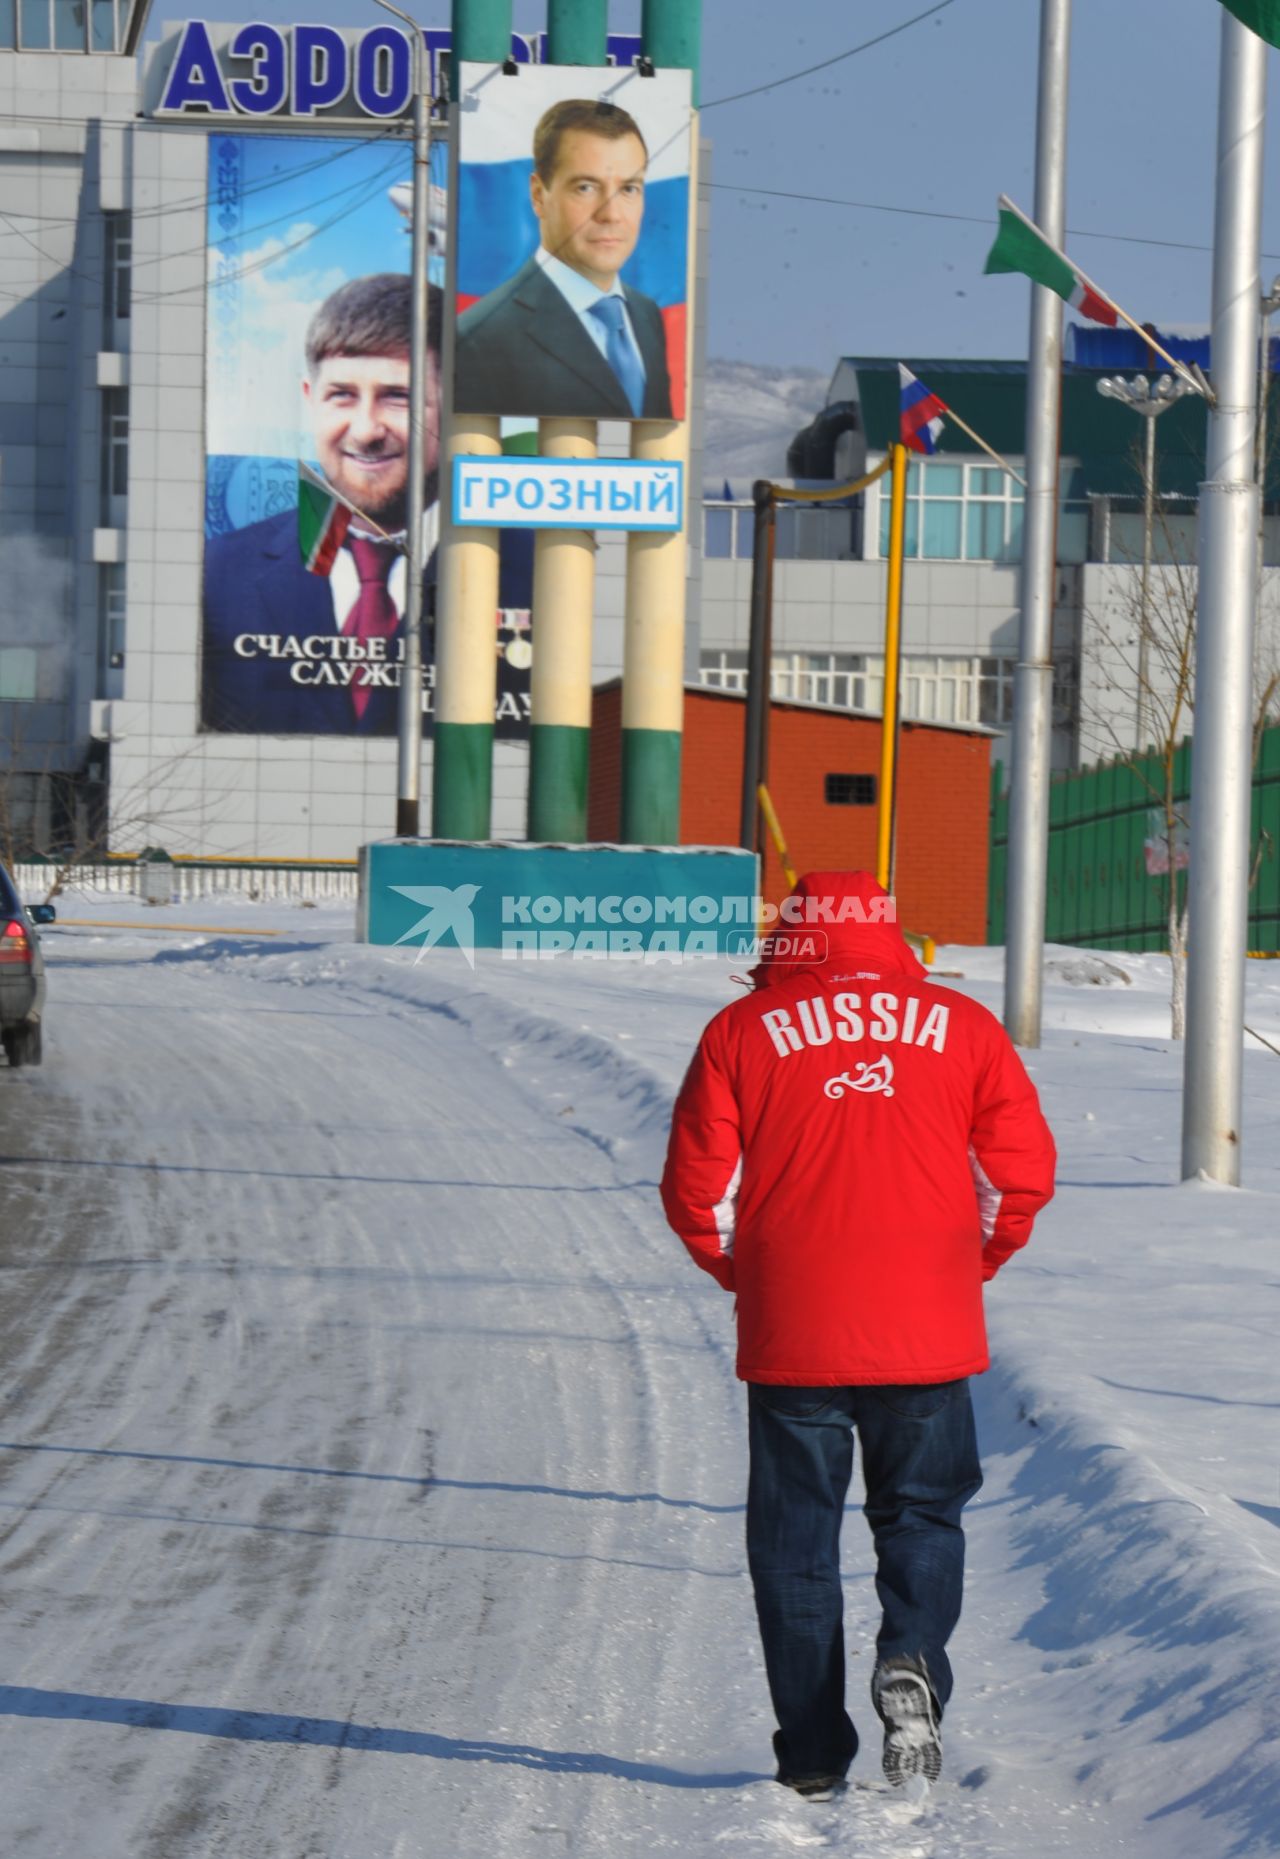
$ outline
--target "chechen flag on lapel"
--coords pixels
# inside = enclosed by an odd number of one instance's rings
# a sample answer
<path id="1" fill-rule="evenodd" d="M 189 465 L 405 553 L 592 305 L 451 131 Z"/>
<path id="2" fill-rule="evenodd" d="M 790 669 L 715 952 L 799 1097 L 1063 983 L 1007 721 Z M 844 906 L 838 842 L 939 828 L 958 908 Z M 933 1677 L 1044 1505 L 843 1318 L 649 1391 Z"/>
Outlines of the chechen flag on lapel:
<path id="1" fill-rule="evenodd" d="M 899 362 L 900 390 L 900 443 L 909 450 L 928 455 L 934 454 L 944 426 L 945 404 L 903 365 Z"/>

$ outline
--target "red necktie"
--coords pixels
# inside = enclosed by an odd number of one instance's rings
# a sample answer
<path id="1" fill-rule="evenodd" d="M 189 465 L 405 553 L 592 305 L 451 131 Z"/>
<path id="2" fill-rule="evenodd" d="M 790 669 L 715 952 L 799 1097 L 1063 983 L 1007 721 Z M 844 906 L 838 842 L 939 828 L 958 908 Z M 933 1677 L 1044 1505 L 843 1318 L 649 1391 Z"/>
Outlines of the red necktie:
<path id="1" fill-rule="evenodd" d="M 352 555 L 360 581 L 359 595 L 342 628 L 342 636 L 363 642 L 394 636 L 399 624 L 399 615 L 388 588 L 389 575 L 398 553 L 396 546 L 348 532 L 345 545 Z M 357 721 L 362 719 L 372 694 L 367 670 L 361 668 L 353 678 L 350 689 Z"/>

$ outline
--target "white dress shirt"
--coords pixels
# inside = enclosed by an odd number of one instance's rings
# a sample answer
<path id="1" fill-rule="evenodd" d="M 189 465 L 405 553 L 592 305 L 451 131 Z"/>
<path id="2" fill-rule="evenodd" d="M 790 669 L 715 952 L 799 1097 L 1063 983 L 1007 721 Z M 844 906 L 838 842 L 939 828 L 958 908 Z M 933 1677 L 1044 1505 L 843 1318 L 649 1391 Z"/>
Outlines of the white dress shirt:
<path id="1" fill-rule="evenodd" d="M 592 306 L 607 296 L 616 296 L 623 304 L 623 326 L 642 378 L 647 380 L 647 373 L 635 335 L 621 282 L 616 275 L 610 291 L 603 291 L 540 245 L 536 253 L 537 261 L 546 276 L 564 297 L 598 350 L 607 361 L 608 331 L 604 323 L 590 313 Z"/>
<path id="2" fill-rule="evenodd" d="M 329 577 L 333 603 L 335 628 L 340 633 L 359 596 L 360 582 L 354 559 L 345 544 L 338 550 Z M 405 608 L 407 576 L 407 558 L 401 549 L 397 551 L 388 580 L 388 590 L 399 617 L 403 618 Z M 423 514 L 424 562 L 429 559 L 438 544 L 439 506 L 433 503 Z M 383 541 L 354 522 L 351 527 L 358 534 L 371 535 L 373 540 Z M 402 542 L 405 535 L 402 531 L 386 539 L 391 542 Z"/>

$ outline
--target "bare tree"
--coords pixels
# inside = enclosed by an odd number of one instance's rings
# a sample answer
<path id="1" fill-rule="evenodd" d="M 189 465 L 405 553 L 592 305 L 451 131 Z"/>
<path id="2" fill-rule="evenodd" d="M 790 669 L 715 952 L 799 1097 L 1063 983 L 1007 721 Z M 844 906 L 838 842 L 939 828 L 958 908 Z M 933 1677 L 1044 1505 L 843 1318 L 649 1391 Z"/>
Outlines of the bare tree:
<path id="1" fill-rule="evenodd" d="M 34 771 L 29 765 L 35 758 L 24 753 L 20 733 L 14 730 L 0 764 L 0 861 L 10 866 L 34 855 L 46 861 L 47 887 L 43 901 L 51 902 L 76 880 L 78 869 L 112 855 L 136 853 L 156 844 L 172 854 L 200 854 L 208 843 L 207 827 L 215 812 L 202 787 L 192 788 L 183 778 L 185 769 L 200 762 L 203 744 L 197 739 L 174 755 L 148 764 L 145 773 L 130 783 L 112 782 L 109 807 L 105 782 L 96 793 L 87 786 L 83 773 L 69 773 L 52 767 L 48 759 Z M 29 797 L 41 780 L 49 783 L 55 799 L 54 812 L 65 830 L 41 845 Z"/>
<path id="2" fill-rule="evenodd" d="M 1112 607 L 1089 613 L 1095 694 L 1091 701 L 1082 696 L 1082 724 L 1089 724 L 1095 745 L 1132 771 L 1151 796 L 1155 828 L 1146 841 L 1147 870 L 1166 880 L 1165 917 L 1171 968 L 1171 1034 L 1176 1041 L 1185 1035 L 1187 916 L 1185 879 L 1190 824 L 1187 803 L 1176 793 L 1179 751 L 1193 729 L 1198 572 L 1186 558 L 1185 537 L 1177 536 L 1166 503 L 1156 498 L 1155 558 L 1144 608 L 1140 582 L 1128 561 Z M 1253 754 L 1256 762 L 1264 727 L 1275 718 L 1280 696 L 1280 652 L 1274 627 L 1259 624 L 1255 640 Z M 1133 716 L 1141 716 L 1149 742 L 1134 745 L 1128 725 Z M 1265 834 L 1255 851 L 1251 875 L 1252 885 L 1265 849 Z M 1144 630 L 1146 675 L 1140 673 Z"/>

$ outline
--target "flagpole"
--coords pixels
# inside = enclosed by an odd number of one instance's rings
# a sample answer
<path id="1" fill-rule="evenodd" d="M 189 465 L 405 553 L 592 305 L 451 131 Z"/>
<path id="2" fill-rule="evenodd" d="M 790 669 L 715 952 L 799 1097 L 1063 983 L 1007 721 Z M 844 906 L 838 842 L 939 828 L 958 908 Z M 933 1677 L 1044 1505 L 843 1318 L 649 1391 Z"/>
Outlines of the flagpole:
<path id="1" fill-rule="evenodd" d="M 1008 196 L 1001 194 L 997 205 L 1008 210 L 1039 237 L 1080 279 L 1093 293 L 1109 305 L 1121 320 L 1142 337 L 1145 344 L 1162 358 L 1175 373 L 1184 379 L 1197 393 L 1204 394 L 1204 386 L 1186 365 L 1175 358 L 1140 324 L 1132 317 L 1075 262 L 1037 223 L 1024 213 Z"/>
<path id="2" fill-rule="evenodd" d="M 1224 8 L 1221 33 L 1211 348 L 1215 400 L 1208 423 L 1205 481 L 1200 488 L 1198 544 L 1199 600 L 1195 669 L 1196 695 L 1188 899 L 1189 915 L 1182 1129 L 1182 1173 L 1236 1186 L 1240 1180 L 1242 1105 L 1242 1039 L 1249 897 L 1253 642 L 1256 598 L 1255 555 L 1261 491 L 1255 476 L 1259 275 L 1266 117 L 1266 49 L 1263 41 Z"/>
<path id="3" fill-rule="evenodd" d="M 964 432 L 1006 473 L 1026 489 L 1026 480 L 991 446 L 949 406 L 944 404 L 945 417 L 951 420 Z"/>
<path id="4" fill-rule="evenodd" d="M 376 2 L 405 23 L 410 33 L 414 76 L 411 271 L 412 279 L 409 390 L 406 574 L 403 650 L 400 671 L 395 837 L 416 839 L 420 830 L 420 791 L 422 746 L 422 610 L 425 566 L 424 525 L 426 430 L 429 371 L 428 345 L 429 279 L 430 66 L 421 25 L 389 0 Z"/>
<path id="5" fill-rule="evenodd" d="M 906 448 L 900 441 L 893 446 L 884 657 L 884 685 L 879 803 L 877 830 L 877 880 L 884 889 L 892 891 L 894 872 L 894 829 L 896 821 L 896 789 L 902 607 L 905 551 L 905 517 L 908 459 Z"/>
<path id="6" fill-rule="evenodd" d="M 1062 300 L 1046 286 L 1032 283 L 1027 376 L 1026 490 L 1018 658 L 1015 675 L 1006 896 L 1005 1027 L 1014 1041 L 1025 1048 L 1040 1045 L 1052 733 L 1052 620 L 1054 600 L 1062 343 Z M 1065 219 L 1065 180 L 1071 0 L 1041 0 L 1035 206 L 1052 245 L 1062 238 Z"/>

